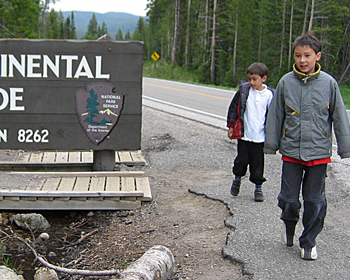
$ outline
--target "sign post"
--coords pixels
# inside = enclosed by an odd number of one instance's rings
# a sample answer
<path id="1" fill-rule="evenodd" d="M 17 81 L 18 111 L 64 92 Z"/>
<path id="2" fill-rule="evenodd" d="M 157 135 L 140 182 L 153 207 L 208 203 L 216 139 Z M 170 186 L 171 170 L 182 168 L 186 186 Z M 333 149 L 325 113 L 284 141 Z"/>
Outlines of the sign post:
<path id="1" fill-rule="evenodd" d="M 105 151 L 109 154 L 114 154 L 116 150 L 136 150 L 141 148 L 142 75 L 143 55 L 143 44 L 139 42 L 96 41 L 74 40 L 34 40 L 0 39 L 0 149 L 47 150 L 84 150 Z M 113 168 L 115 162 L 113 157 Z"/>

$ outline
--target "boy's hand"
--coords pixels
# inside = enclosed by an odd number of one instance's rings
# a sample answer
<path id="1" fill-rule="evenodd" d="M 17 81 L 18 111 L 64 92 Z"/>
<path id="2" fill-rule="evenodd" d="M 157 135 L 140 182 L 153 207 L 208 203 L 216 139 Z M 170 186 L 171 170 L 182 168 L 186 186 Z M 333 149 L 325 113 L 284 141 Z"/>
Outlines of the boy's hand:
<path id="1" fill-rule="evenodd" d="M 228 134 L 228 138 L 232 139 L 233 129 L 234 131 L 233 127 L 229 127 Z"/>

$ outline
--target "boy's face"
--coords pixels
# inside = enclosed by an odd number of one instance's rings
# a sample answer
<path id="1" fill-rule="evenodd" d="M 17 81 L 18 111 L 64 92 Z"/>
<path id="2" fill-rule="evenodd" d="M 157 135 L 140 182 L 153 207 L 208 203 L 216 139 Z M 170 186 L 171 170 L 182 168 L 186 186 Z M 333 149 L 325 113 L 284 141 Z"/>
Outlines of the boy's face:
<path id="1" fill-rule="evenodd" d="M 299 70 L 305 74 L 310 74 L 315 72 L 315 68 L 316 62 L 320 60 L 321 56 L 321 52 L 315 53 L 315 51 L 309 46 L 296 46 L 294 50 L 294 58 L 296 65 Z"/>
<path id="2" fill-rule="evenodd" d="M 263 90 L 263 83 L 266 81 L 267 77 L 267 76 L 262 77 L 258 74 L 252 74 L 248 73 L 247 75 L 250 87 L 251 87 L 256 90 L 260 90 L 259 91 Z"/>

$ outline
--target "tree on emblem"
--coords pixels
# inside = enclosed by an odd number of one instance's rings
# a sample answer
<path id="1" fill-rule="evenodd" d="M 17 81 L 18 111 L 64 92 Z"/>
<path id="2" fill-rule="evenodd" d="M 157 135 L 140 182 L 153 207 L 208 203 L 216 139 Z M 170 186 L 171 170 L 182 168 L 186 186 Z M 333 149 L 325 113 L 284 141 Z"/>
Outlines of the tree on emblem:
<path id="1" fill-rule="evenodd" d="M 99 113 L 97 106 L 101 104 L 97 102 L 98 96 L 94 91 L 92 88 L 89 92 L 90 93 L 90 97 L 87 99 L 87 103 L 86 107 L 88 115 L 84 121 L 85 122 L 87 122 L 91 124 L 98 124 L 93 120 L 94 116 L 95 118 Z"/>

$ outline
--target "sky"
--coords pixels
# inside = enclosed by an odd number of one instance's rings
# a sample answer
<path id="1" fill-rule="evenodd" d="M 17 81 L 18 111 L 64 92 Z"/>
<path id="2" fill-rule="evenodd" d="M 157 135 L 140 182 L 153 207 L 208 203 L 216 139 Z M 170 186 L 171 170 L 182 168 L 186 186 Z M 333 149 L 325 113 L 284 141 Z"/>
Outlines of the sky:
<path id="1" fill-rule="evenodd" d="M 50 4 L 50 9 L 52 8 L 58 11 L 89 11 L 97 13 L 118 12 L 123 12 L 128 13 L 139 16 L 145 16 L 147 11 L 146 10 L 147 0 L 94 0 L 96 1 L 90 0 L 56 0 L 54 4 Z"/>

